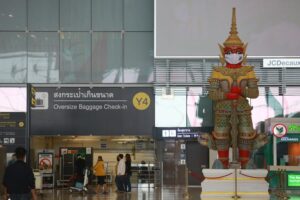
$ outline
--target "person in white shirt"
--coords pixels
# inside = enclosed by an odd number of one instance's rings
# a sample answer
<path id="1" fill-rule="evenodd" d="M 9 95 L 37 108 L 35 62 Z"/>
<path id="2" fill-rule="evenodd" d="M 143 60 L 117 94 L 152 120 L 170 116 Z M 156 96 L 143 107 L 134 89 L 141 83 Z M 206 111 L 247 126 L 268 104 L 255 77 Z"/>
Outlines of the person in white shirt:
<path id="1" fill-rule="evenodd" d="M 125 161 L 123 154 L 119 154 L 119 159 L 120 159 L 118 163 L 117 170 L 117 175 L 116 179 L 118 191 L 120 192 L 124 192 L 125 190 L 124 186 L 125 176 L 125 172 L 126 168 Z"/>
<path id="2" fill-rule="evenodd" d="M 117 188 L 118 188 L 117 192 L 125 192 L 125 174 L 126 168 L 124 156 L 123 154 L 119 154 L 118 156 L 119 160 L 117 167 L 117 173 L 116 180 Z"/>

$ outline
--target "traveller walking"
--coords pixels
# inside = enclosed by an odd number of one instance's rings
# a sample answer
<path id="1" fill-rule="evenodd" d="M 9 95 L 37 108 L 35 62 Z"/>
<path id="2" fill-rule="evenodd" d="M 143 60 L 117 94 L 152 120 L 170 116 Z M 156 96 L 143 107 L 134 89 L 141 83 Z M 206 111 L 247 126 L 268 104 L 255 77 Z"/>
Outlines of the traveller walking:
<path id="1" fill-rule="evenodd" d="M 125 157 L 126 161 L 125 162 L 126 169 L 125 170 L 125 191 L 127 192 L 131 192 L 131 183 L 130 178 L 132 174 L 131 167 L 131 158 L 130 154 L 126 154 Z"/>
<path id="2" fill-rule="evenodd" d="M 95 170 L 95 174 L 97 177 L 97 184 L 96 193 L 99 193 L 102 187 L 103 191 L 102 194 L 108 194 L 107 187 L 105 180 L 106 176 L 104 164 L 104 162 L 102 158 L 102 156 L 98 156 L 98 160 L 96 164 L 93 168 L 94 172 Z"/>
<path id="3" fill-rule="evenodd" d="M 124 192 L 125 190 L 124 186 L 125 172 L 126 169 L 125 164 L 124 156 L 123 154 L 119 154 L 119 156 L 118 156 L 120 160 L 119 160 L 117 168 L 117 174 L 116 179 L 117 177 L 117 183 L 118 191 L 120 192 Z"/>
<path id="4" fill-rule="evenodd" d="M 26 153 L 26 150 L 22 147 L 17 147 L 15 151 L 16 158 L 17 160 L 6 168 L 4 175 L 3 183 L 4 187 L 4 199 L 19 200 L 30 200 L 32 195 L 32 200 L 36 200 L 37 198 L 35 190 L 35 180 L 33 172 L 30 166 L 27 165 L 24 161 Z"/>

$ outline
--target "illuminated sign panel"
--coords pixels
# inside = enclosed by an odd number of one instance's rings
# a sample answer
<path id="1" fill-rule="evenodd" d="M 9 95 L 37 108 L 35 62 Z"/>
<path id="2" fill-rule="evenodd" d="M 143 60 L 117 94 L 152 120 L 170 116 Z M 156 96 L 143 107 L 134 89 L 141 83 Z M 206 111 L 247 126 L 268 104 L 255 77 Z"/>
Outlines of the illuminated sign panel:
<path id="1" fill-rule="evenodd" d="M 199 135 L 203 133 L 210 132 L 211 132 L 212 128 L 213 127 L 156 127 L 155 130 L 155 138 L 160 139 L 193 139 L 198 138 Z"/>
<path id="2" fill-rule="evenodd" d="M 299 187 L 300 185 L 300 174 L 288 174 L 288 186 L 291 187 Z"/>
<path id="3" fill-rule="evenodd" d="M 295 124 L 291 124 L 289 125 L 288 126 L 288 132 L 296 132 L 300 133 L 300 125 Z"/>

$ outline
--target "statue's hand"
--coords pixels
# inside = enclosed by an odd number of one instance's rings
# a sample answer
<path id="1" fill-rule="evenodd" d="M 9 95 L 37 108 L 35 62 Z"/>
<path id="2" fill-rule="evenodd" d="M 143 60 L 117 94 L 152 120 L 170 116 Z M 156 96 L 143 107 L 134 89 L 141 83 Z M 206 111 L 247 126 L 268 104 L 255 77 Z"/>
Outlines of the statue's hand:
<path id="1" fill-rule="evenodd" d="M 230 100 L 237 100 L 238 99 L 240 95 L 239 94 L 230 92 L 231 93 L 227 93 L 226 96 L 226 98 Z"/>
<path id="2" fill-rule="evenodd" d="M 198 137 L 198 141 L 201 145 L 206 146 L 211 149 L 215 150 L 217 149 L 216 146 L 215 142 L 211 134 L 207 133 L 203 133 L 204 134 L 200 134 Z"/>
<path id="3" fill-rule="evenodd" d="M 241 94 L 241 88 L 240 88 L 236 86 L 232 86 L 231 89 L 230 93 L 231 91 L 231 93 L 235 93 L 239 95 Z"/>

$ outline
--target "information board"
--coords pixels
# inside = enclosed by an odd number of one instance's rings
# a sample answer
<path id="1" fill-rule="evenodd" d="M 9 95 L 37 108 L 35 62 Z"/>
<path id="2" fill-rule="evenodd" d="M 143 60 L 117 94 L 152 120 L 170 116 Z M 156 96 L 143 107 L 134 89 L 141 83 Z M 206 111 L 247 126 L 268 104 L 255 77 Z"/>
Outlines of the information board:
<path id="1" fill-rule="evenodd" d="M 1 114 L 0 112 L 0 145 L 2 145 L 6 147 L 6 151 L 9 152 L 14 152 L 15 148 L 19 146 L 25 147 L 26 148 L 26 118 L 26 113 L 21 113 L 17 112 L 7 113 L 2 112 Z"/>
<path id="2" fill-rule="evenodd" d="M 288 183 L 287 181 L 289 187 L 299 187 L 300 185 L 300 174 L 289 174 L 287 175 L 288 177 L 287 176 L 288 181 L 287 179 Z"/>
<path id="3" fill-rule="evenodd" d="M 151 135 L 154 124 L 154 107 L 153 88 L 135 87 L 130 88 L 116 87 L 95 88 L 83 87 L 66 87 L 62 88 L 50 87 L 37 87 L 36 96 L 37 106 L 31 110 L 31 134 L 34 135 L 119 135 Z"/>
<path id="4" fill-rule="evenodd" d="M 212 127 L 162 127 L 159 127 L 155 128 L 155 138 L 160 139 L 193 139 L 198 138 L 198 136 L 204 132 L 210 132 L 212 129 Z"/>

